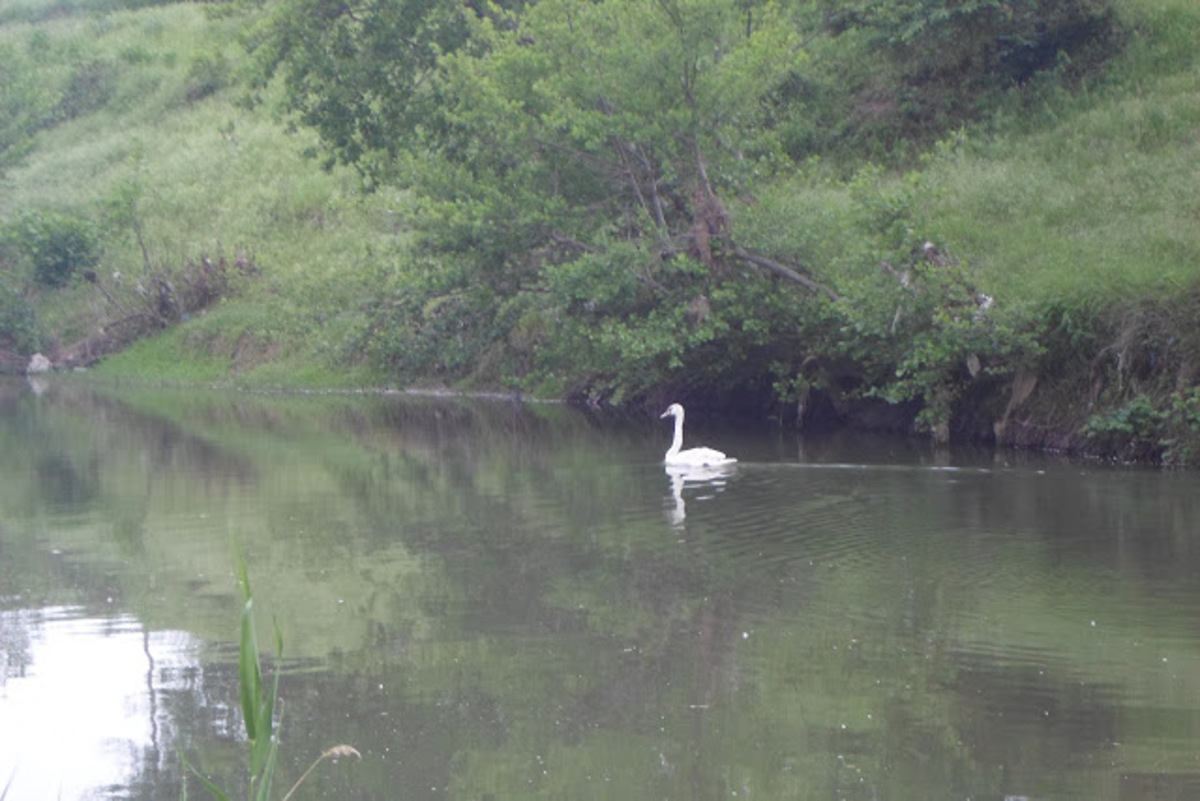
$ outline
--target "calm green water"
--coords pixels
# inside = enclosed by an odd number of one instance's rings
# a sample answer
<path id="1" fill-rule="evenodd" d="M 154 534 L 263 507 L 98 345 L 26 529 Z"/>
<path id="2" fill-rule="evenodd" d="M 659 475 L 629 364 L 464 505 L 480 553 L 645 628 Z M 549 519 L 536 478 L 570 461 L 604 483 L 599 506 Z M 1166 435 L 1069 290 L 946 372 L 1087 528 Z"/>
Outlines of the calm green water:
<path id="1" fill-rule="evenodd" d="M 671 433 L 666 421 L 603 422 L 568 408 L 396 397 L 283 397 L 111 390 L 60 379 L 33 390 L 24 382 L 0 383 L 0 791 L 4 799 L 179 798 L 181 752 L 238 797 L 245 768 L 234 663 L 240 604 L 234 554 L 245 554 L 263 633 L 275 618 L 284 636 L 281 789 L 286 789 L 324 748 L 348 742 L 364 757 L 319 767 L 299 797 L 339 799 L 511 798 L 604 799 L 1179 799 L 1200 797 L 1200 475 L 976 454 L 936 455 L 922 444 L 874 439 L 809 441 L 771 429 L 731 431 L 689 421 L 688 442 L 722 447 L 743 460 L 726 475 L 670 475 L 659 462 Z"/>

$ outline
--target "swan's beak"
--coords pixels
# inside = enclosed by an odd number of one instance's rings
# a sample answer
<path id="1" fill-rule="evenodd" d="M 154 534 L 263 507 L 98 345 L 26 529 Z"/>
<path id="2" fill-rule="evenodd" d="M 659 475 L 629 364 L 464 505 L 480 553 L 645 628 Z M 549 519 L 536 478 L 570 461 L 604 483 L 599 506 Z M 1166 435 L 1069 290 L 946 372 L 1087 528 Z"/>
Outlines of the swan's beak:
<path id="1" fill-rule="evenodd" d="M 671 412 L 672 411 L 668 410 L 661 414 L 659 419 L 663 419 L 669 416 L 671 416 Z"/>

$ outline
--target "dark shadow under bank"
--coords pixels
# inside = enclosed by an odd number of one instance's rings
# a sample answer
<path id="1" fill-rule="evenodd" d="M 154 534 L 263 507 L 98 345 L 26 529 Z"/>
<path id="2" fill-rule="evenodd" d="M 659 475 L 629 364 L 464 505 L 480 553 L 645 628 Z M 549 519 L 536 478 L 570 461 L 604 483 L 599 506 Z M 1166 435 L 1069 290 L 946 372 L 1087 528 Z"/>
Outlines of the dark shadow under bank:
<path id="1" fill-rule="evenodd" d="M 1089 459 L 1103 459 L 1122 463 L 1177 466 L 1194 465 L 1196 460 L 1172 458 L 1165 442 L 1135 431 L 1124 437 L 1120 431 L 1107 436 L 1096 436 L 1086 425 L 1096 409 L 1085 399 L 1062 401 L 1063 388 L 1043 379 L 1041 386 L 1043 396 L 1015 404 L 1010 382 L 981 382 L 959 399 L 940 433 L 923 430 L 918 416 L 926 406 L 920 398 L 893 404 L 878 398 L 855 397 L 849 394 L 838 396 L 814 388 L 802 403 L 781 403 L 769 390 L 728 392 L 716 396 L 697 390 L 657 392 L 633 404 L 641 413 L 656 416 L 671 402 L 679 402 L 698 415 L 750 424 L 770 423 L 786 430 L 821 436 L 845 431 L 908 437 L 939 447 L 946 446 L 1046 453 Z"/>
<path id="2" fill-rule="evenodd" d="M 814 388 L 802 403 L 782 403 L 767 386 L 711 394 L 700 387 L 657 390 L 618 406 L 590 403 L 584 398 L 533 398 L 520 392 L 494 389 L 456 390 L 443 387 L 354 387 L 315 389 L 296 386 L 243 386 L 231 380 L 195 385 L 196 390 L 231 390 L 256 394 L 398 395 L 456 397 L 516 403 L 564 403 L 588 409 L 603 419 L 623 418 L 633 421 L 655 418 L 671 403 L 680 402 L 697 418 L 755 426 L 767 424 L 782 430 L 821 436 L 842 432 L 871 433 L 907 437 L 941 446 L 1027 451 L 1146 464 L 1180 463 L 1165 459 L 1162 444 L 1133 435 L 1122 441 L 1111 437 L 1101 440 L 1087 434 L 1084 424 L 1088 418 L 1083 403 L 1065 411 L 1043 404 L 1014 414 L 1006 405 L 1010 400 L 1008 386 L 981 385 L 958 402 L 940 437 L 921 430 L 918 417 L 925 405 L 920 399 L 892 404 L 878 398 L 855 397 L 848 393 L 837 397 Z M 27 377 L 35 385 L 60 378 L 117 386 L 171 389 L 186 388 L 180 381 L 159 381 L 77 369 Z M 1054 388 L 1044 384 L 1042 388 L 1052 394 Z M 16 375 L 3 383 L 21 381 Z"/>

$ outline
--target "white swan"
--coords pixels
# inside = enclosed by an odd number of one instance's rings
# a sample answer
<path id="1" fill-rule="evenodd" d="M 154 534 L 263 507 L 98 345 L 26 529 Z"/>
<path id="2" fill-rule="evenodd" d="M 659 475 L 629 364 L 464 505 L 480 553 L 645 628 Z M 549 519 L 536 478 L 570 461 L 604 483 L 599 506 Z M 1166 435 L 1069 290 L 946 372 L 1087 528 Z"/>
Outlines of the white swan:
<path id="1" fill-rule="evenodd" d="M 660 417 L 662 419 L 671 416 L 675 417 L 674 434 L 671 446 L 665 454 L 664 461 L 667 465 L 680 466 L 714 466 L 732 464 L 737 460 L 720 451 L 711 448 L 701 447 L 682 450 L 683 434 L 684 410 L 680 404 L 676 403 L 670 405 Z"/>

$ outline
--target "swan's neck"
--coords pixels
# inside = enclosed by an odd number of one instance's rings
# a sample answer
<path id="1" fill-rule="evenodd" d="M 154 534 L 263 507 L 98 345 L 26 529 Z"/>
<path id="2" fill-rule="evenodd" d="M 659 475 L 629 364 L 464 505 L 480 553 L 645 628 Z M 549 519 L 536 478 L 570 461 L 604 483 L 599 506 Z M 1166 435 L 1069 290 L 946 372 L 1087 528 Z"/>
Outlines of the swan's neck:
<path id="1" fill-rule="evenodd" d="M 667 459 L 679 453 L 682 447 L 683 439 L 683 415 L 674 415 L 674 433 L 672 443 L 666 454 Z"/>

